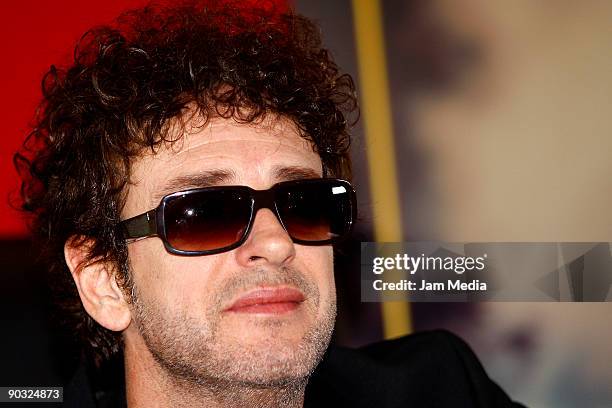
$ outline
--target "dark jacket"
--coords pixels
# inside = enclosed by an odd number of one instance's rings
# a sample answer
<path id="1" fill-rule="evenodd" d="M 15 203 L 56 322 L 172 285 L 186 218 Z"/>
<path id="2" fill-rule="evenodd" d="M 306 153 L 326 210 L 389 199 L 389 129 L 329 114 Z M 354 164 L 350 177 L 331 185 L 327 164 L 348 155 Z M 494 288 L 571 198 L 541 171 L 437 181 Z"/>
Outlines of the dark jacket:
<path id="1" fill-rule="evenodd" d="M 309 408 L 321 407 L 384 408 L 424 408 L 428 407 L 477 408 L 519 407 L 523 406 L 512 402 L 502 389 L 489 378 L 474 354 L 462 340 L 447 331 L 433 331 L 414 334 L 393 340 L 381 342 L 359 349 L 351 349 L 331 346 L 310 380 L 306 390 L 305 406 Z M 94 408 L 125 407 L 125 395 L 120 366 L 114 372 L 107 369 L 102 380 L 100 373 L 94 374 L 82 364 L 65 393 L 65 407 Z"/>

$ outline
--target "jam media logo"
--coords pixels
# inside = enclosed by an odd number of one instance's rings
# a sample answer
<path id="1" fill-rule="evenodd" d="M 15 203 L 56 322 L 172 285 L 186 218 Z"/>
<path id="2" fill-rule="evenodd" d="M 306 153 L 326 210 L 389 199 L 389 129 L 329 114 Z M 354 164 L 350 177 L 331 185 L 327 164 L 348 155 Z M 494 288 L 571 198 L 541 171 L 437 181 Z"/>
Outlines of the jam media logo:
<path id="1" fill-rule="evenodd" d="M 487 280 L 487 253 L 472 251 L 468 254 L 463 244 L 432 242 L 406 242 L 402 243 L 365 243 L 362 247 L 362 301 L 386 301 L 403 300 L 431 302 L 487 300 L 495 290 Z"/>

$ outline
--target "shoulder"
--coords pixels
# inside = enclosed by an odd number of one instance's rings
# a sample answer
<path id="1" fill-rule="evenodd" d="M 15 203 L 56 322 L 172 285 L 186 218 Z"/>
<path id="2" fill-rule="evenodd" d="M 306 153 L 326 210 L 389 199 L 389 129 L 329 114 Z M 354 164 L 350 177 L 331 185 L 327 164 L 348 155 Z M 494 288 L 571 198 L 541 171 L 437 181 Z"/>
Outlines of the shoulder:
<path id="1" fill-rule="evenodd" d="M 373 344 L 360 349 L 354 349 L 331 347 L 326 356 L 311 379 L 308 390 L 307 399 L 318 399 L 317 406 L 323 406 L 330 401 L 334 401 L 335 406 L 350 406 L 405 407 L 409 406 L 430 407 L 516 407 L 503 391 L 487 375 L 482 366 L 468 345 L 458 337 L 448 331 L 437 330 L 429 332 L 424 332 Z"/>
<path id="2" fill-rule="evenodd" d="M 394 362 L 418 356 L 431 359 L 439 359 L 444 356 L 469 353 L 473 355 L 470 348 L 462 339 L 450 332 L 445 330 L 435 330 L 412 334 L 395 339 L 378 342 L 358 349 L 362 353 L 380 362 Z"/>

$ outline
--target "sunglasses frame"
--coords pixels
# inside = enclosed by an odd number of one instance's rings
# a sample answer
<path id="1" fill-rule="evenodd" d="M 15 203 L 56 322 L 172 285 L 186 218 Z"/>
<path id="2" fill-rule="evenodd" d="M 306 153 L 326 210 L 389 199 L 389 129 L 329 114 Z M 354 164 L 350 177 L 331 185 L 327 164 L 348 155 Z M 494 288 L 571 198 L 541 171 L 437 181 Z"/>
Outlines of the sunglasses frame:
<path id="1" fill-rule="evenodd" d="M 342 241 L 350 235 L 357 217 L 357 207 L 355 190 L 348 181 L 334 178 L 319 178 L 315 179 L 303 179 L 280 182 L 265 190 L 256 190 L 246 186 L 217 186 L 191 189 L 174 192 L 163 197 L 157 207 L 144 213 L 119 222 L 118 226 L 123 237 L 130 242 L 150 237 L 157 236 L 161 239 L 167 251 L 172 254 L 187 256 L 211 255 L 229 251 L 238 247 L 244 243 L 248 237 L 253 226 L 255 217 L 259 209 L 268 208 L 274 213 L 278 221 L 294 243 L 311 246 L 315 246 L 335 244 Z M 250 212 L 247 227 L 238 241 L 230 245 L 216 249 L 195 251 L 181 250 L 175 248 L 167 241 L 164 211 L 168 201 L 178 196 L 195 194 L 204 191 L 219 191 L 239 191 L 248 192 L 250 203 Z M 318 184 L 324 181 L 334 182 L 345 188 L 350 197 L 350 219 L 344 233 L 338 237 L 319 241 L 306 241 L 293 238 L 289 232 L 280 215 L 275 198 L 278 190 L 288 185 L 293 186 L 311 184 Z"/>

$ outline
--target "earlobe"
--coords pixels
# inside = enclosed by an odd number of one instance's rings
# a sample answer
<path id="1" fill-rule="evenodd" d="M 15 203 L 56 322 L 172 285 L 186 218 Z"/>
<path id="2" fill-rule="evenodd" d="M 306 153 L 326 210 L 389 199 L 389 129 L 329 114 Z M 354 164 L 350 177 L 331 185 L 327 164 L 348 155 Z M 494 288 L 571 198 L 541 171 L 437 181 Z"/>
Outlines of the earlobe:
<path id="1" fill-rule="evenodd" d="M 90 240 L 74 236 L 67 240 L 64 246 L 65 259 L 73 278 L 83 305 L 88 314 L 102 326 L 112 331 L 123 331 L 129 326 L 131 319 L 131 314 L 123 293 L 116 282 L 116 266 L 109 261 L 99 260 L 88 261 L 87 257 L 93 244 Z"/>

